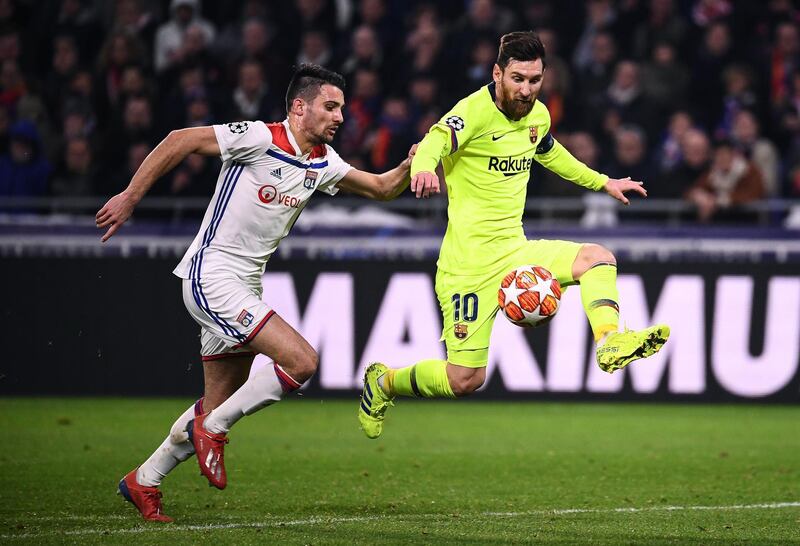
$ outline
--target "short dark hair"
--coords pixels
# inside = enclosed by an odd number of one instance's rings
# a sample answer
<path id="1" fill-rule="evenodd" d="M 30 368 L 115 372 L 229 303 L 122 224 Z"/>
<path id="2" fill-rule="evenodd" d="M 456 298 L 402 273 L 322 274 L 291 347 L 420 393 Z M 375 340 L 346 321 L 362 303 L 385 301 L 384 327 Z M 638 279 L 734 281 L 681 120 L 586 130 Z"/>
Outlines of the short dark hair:
<path id="1" fill-rule="evenodd" d="M 286 95 L 286 107 L 287 113 L 290 111 L 293 100 L 299 97 L 309 102 L 315 98 L 319 93 L 322 85 L 329 84 L 338 88 L 344 91 L 345 87 L 345 81 L 342 75 L 315 64 L 304 63 L 297 66 L 289 83 Z"/>
<path id="2" fill-rule="evenodd" d="M 536 33 L 532 31 L 518 31 L 505 34 L 501 37 L 499 50 L 497 60 L 497 65 L 504 70 L 508 65 L 511 60 L 522 61 L 532 61 L 538 59 L 542 60 L 543 68 L 546 66 L 544 46 Z"/>

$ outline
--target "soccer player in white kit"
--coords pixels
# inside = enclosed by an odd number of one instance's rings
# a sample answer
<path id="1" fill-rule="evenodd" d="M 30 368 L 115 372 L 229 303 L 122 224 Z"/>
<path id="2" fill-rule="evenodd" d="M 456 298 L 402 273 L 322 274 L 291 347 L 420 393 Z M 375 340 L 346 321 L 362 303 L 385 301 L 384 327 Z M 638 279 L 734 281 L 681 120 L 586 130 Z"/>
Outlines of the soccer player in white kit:
<path id="1" fill-rule="evenodd" d="M 146 520 L 173 521 L 162 513 L 160 483 L 167 473 L 196 452 L 200 469 L 211 485 L 223 490 L 227 482 L 223 455 L 229 429 L 241 418 L 280 400 L 283 395 L 297 389 L 317 371 L 318 355 L 306 340 L 269 307 L 262 299 L 261 279 L 267 261 L 287 234 L 315 190 L 335 195 L 340 189 L 374 199 L 389 200 L 407 187 L 411 155 L 394 169 L 379 175 L 357 170 L 342 160 L 329 144 L 343 120 L 344 80 L 340 75 L 315 65 L 300 65 L 291 79 L 287 92 L 287 119 L 279 123 L 247 121 L 172 131 L 143 162 L 124 191 L 110 199 L 96 215 L 97 227 L 108 228 L 102 240 L 112 237 L 155 181 L 192 153 L 222 157 L 223 164 L 214 193 L 197 236 L 173 273 L 183 279 L 183 298 L 190 315 L 201 325 L 201 352 L 204 368 L 204 396 L 178 417 L 166 439 L 147 460 L 120 480 L 118 492 L 135 505 Z M 254 356 L 260 352 L 275 362 L 248 378 Z"/>

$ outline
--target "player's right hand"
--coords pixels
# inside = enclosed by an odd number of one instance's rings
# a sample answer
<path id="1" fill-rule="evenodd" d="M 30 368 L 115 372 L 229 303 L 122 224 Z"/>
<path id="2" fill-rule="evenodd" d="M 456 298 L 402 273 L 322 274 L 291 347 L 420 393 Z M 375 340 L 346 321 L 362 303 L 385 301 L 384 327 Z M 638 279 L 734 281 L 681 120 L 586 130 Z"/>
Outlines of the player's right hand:
<path id="1" fill-rule="evenodd" d="M 96 215 L 96 226 L 101 229 L 110 226 L 100 241 L 104 242 L 114 235 L 121 225 L 130 217 L 137 203 L 136 198 L 124 191 L 110 198 L 105 205 L 100 209 Z"/>
<path id="2" fill-rule="evenodd" d="M 417 198 L 428 198 L 431 193 L 440 193 L 440 187 L 438 178 L 436 174 L 428 171 L 423 171 L 416 174 L 412 179 L 410 185 L 411 192 L 414 192 Z"/>

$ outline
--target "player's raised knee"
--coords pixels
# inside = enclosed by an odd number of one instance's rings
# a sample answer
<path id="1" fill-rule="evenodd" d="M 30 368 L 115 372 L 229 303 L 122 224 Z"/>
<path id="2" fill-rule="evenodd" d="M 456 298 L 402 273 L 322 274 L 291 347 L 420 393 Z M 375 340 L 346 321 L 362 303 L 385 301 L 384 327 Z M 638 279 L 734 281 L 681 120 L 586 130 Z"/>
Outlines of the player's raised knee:
<path id="1" fill-rule="evenodd" d="M 608 249 L 600 244 L 589 243 L 582 246 L 573 264 L 573 277 L 577 280 L 587 271 L 591 268 L 599 264 L 616 264 L 616 259 L 613 253 Z"/>

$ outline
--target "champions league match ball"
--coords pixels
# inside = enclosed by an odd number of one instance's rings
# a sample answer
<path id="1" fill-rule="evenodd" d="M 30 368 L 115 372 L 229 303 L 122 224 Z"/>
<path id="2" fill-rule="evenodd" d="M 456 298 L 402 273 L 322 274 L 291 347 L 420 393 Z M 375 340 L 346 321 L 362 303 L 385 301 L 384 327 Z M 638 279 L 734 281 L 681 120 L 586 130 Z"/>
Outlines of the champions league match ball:
<path id="1" fill-rule="evenodd" d="M 510 272 L 503 278 L 498 293 L 498 300 L 499 306 L 506 318 L 514 324 L 521 327 L 536 327 L 547 323 L 554 317 L 559 307 L 561 295 L 561 286 L 548 270 L 539 266 L 527 265 L 521 266 Z"/>

